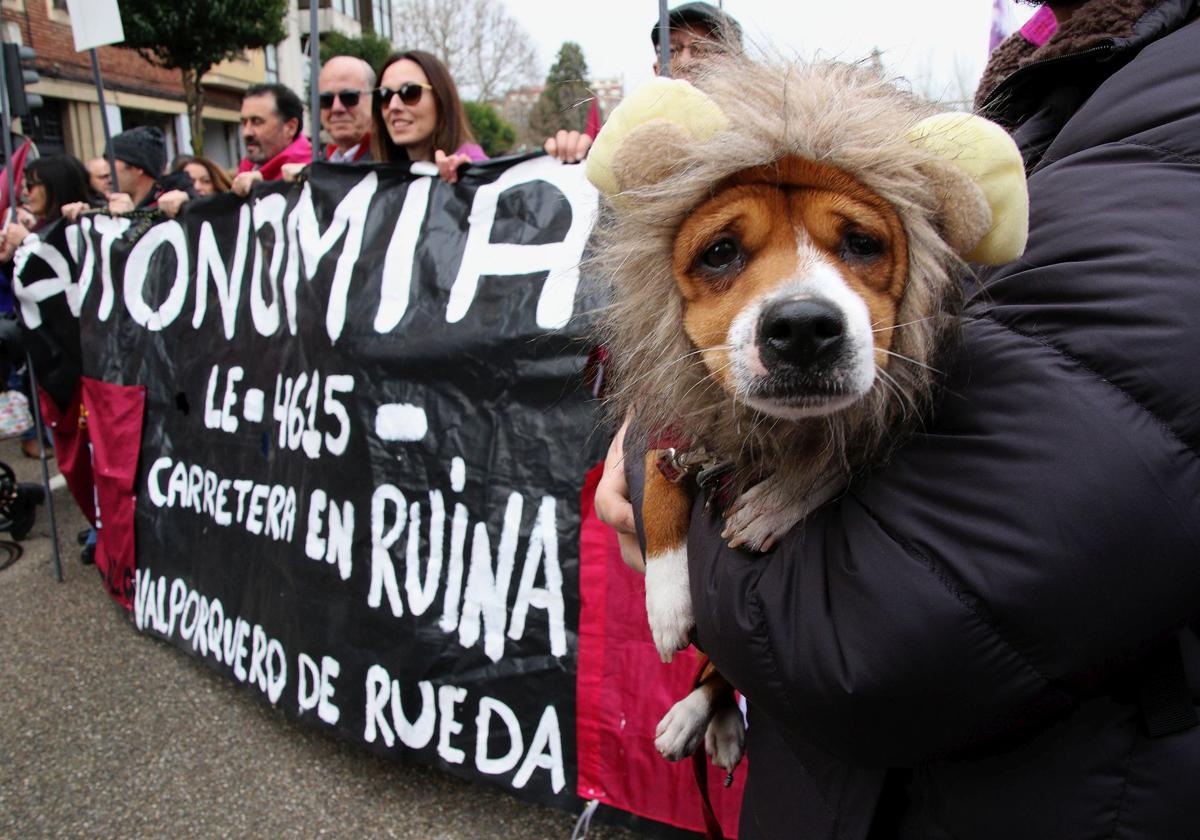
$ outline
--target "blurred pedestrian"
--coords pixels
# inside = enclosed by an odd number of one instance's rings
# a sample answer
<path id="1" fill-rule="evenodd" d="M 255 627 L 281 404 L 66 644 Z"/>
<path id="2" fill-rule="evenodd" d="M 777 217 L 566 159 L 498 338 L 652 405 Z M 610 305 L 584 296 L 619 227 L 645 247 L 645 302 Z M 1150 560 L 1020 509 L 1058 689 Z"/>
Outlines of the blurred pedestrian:
<path id="1" fill-rule="evenodd" d="M 670 76 L 690 81 L 699 72 L 710 66 L 714 60 L 731 53 L 740 53 L 742 46 L 742 30 L 737 21 L 720 9 L 706 2 L 690 2 L 679 5 L 668 13 L 669 34 Z M 546 153 L 568 163 L 584 160 L 595 136 L 585 132 L 561 130 L 544 142 Z M 658 49 L 660 38 L 658 22 L 656 21 L 650 33 L 656 56 L 653 66 L 655 74 L 659 76 L 661 68 Z"/>
<path id="2" fill-rule="evenodd" d="M 208 158 L 200 156 L 181 155 L 172 163 L 171 172 L 185 172 L 191 179 L 194 192 L 199 197 L 230 191 L 232 183 L 230 178 L 215 162 Z"/>
<path id="3" fill-rule="evenodd" d="M 116 164 L 116 191 L 107 195 L 107 211 L 114 214 L 146 209 L 162 209 L 172 215 L 169 208 L 160 207 L 160 200 L 173 193 L 180 193 L 186 196 L 194 195 L 191 180 L 185 173 L 163 174 L 167 159 L 166 137 L 159 128 L 151 126 L 137 126 L 112 137 L 110 145 Z M 63 207 L 63 215 L 73 221 L 88 208 L 86 204 L 77 203 Z"/>
<path id="4" fill-rule="evenodd" d="M 112 180 L 108 161 L 103 157 L 93 157 L 85 163 L 93 191 L 99 195 L 104 196 L 113 191 Z"/>
<path id="5" fill-rule="evenodd" d="M 742 48 L 742 30 L 737 21 L 720 9 L 707 2 L 689 2 L 678 6 L 668 12 L 670 77 L 691 81 L 696 74 L 710 67 L 713 62 L 726 55 L 740 53 Z M 657 76 L 661 73 L 660 30 L 657 19 L 651 31 L 651 39 L 656 51 L 654 71 Z"/>

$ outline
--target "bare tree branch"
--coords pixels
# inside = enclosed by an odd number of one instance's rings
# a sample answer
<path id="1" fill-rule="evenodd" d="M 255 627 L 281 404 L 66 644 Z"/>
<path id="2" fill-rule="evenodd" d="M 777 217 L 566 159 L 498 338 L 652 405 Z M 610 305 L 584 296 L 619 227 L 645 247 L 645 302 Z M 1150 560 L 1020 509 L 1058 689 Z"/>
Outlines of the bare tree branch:
<path id="1" fill-rule="evenodd" d="M 497 102 L 508 89 L 533 82 L 539 77 L 534 46 L 531 38 L 519 23 L 509 15 L 500 0 L 405 0 L 396 6 L 394 36 L 404 49 L 422 49 L 433 53 L 446 63 L 464 98 L 487 102 Z"/>

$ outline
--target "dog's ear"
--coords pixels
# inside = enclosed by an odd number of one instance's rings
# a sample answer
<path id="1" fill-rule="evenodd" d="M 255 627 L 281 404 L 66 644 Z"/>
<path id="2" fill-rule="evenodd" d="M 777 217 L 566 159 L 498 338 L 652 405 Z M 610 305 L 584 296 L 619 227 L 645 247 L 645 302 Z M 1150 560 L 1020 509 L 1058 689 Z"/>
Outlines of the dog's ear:
<path id="1" fill-rule="evenodd" d="M 909 132 L 910 141 L 935 155 L 927 168 L 939 195 L 939 220 L 946 242 L 966 261 L 998 266 L 1017 258 L 1024 252 L 1028 231 L 1028 194 L 1022 158 L 1012 138 L 998 125 L 975 115 L 956 113 L 943 113 L 924 119 Z"/>
<path id="2" fill-rule="evenodd" d="M 729 125 L 728 119 L 713 100 L 684 80 L 657 78 L 628 96 L 611 114 L 589 152 L 586 167 L 588 179 L 609 199 L 628 190 L 657 183 L 672 173 L 680 163 L 679 149 L 691 143 L 706 141 Z"/>

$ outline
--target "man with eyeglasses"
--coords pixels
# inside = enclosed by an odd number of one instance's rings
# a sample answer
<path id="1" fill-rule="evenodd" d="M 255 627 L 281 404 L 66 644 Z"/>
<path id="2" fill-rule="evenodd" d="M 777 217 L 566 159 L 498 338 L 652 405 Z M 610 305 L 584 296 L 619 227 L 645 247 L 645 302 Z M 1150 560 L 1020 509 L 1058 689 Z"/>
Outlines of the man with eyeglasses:
<path id="1" fill-rule="evenodd" d="M 332 142 L 326 147 L 325 158 L 331 162 L 371 161 L 370 148 L 372 121 L 372 94 L 377 77 L 368 63 L 357 57 L 343 55 L 330 58 L 321 69 L 318 82 L 321 125 Z"/>
<path id="2" fill-rule="evenodd" d="M 717 59 L 733 50 L 740 50 L 742 45 L 742 33 L 740 25 L 730 16 L 708 2 L 688 2 L 680 5 L 668 12 L 669 35 L 670 77 L 689 81 L 713 59 Z M 659 57 L 660 31 L 657 21 L 651 31 L 651 39 L 656 51 L 655 75 L 662 74 Z"/>
<path id="3" fill-rule="evenodd" d="M 690 81 L 693 75 L 714 60 L 742 47 L 742 31 L 740 25 L 730 16 L 710 3 L 702 2 L 688 2 L 680 5 L 668 12 L 671 77 Z M 583 132 L 561 130 L 545 141 L 544 148 L 548 154 L 568 163 L 578 162 L 585 158 L 594 138 Z M 653 66 L 656 76 L 661 73 L 661 65 L 657 59 L 660 35 L 657 19 L 651 32 L 656 58 Z"/>

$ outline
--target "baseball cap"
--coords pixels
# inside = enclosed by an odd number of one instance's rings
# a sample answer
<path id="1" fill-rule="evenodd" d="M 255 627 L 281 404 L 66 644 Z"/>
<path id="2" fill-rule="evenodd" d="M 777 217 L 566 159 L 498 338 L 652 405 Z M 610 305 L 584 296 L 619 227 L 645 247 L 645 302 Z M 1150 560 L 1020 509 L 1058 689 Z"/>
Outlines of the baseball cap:
<path id="1" fill-rule="evenodd" d="M 710 33 L 718 38 L 735 42 L 740 44 L 742 40 L 742 31 L 740 25 L 731 17 L 718 8 L 707 2 L 690 2 L 681 4 L 668 12 L 669 26 L 673 28 L 691 25 L 708 29 Z M 657 47 L 659 43 L 659 29 L 657 20 L 651 31 L 652 42 Z"/>

